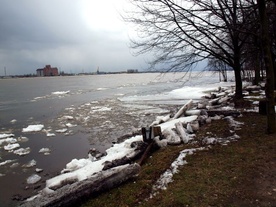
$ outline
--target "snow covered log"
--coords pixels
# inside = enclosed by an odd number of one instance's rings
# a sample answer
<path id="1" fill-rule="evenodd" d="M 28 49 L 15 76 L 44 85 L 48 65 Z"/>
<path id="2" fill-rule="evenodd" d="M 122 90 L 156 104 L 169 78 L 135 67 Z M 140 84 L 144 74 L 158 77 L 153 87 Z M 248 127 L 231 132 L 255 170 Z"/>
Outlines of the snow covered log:
<path id="1" fill-rule="evenodd" d="M 173 119 L 177 119 L 178 118 L 182 115 L 184 115 L 187 110 L 191 109 L 192 105 L 193 105 L 193 101 L 191 100 L 190 100 L 182 107 L 181 107 L 179 111 L 174 115 Z"/>
<path id="2" fill-rule="evenodd" d="M 174 130 L 170 129 L 165 129 L 162 133 L 165 138 L 167 139 L 167 143 L 171 145 L 177 145 L 181 144 L 181 139 L 180 137 Z"/>
<path id="3" fill-rule="evenodd" d="M 140 170 L 140 165 L 136 164 L 121 166 L 97 173 L 89 178 L 85 180 L 71 184 L 72 185 L 67 185 L 59 189 L 54 192 L 49 194 L 45 194 L 41 196 L 36 198 L 33 200 L 22 204 L 21 207 L 62 207 L 75 206 L 84 200 L 96 195 L 101 192 L 111 189 L 121 184 L 131 178 L 137 176 Z"/>
<path id="4" fill-rule="evenodd" d="M 189 139 L 188 135 L 185 130 L 182 124 L 182 123 L 179 122 L 175 124 L 176 130 L 177 132 L 180 136 L 184 144 L 188 143 Z"/>

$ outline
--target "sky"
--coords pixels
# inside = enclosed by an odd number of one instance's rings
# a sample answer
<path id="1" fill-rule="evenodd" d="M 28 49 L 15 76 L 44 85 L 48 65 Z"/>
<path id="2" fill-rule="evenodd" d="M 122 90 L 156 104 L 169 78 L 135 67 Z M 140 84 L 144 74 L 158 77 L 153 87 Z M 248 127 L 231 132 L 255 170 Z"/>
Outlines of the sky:
<path id="1" fill-rule="evenodd" d="M 137 57 L 132 54 L 135 52 L 130 49 L 130 39 L 135 33 L 132 29 L 132 27 L 123 21 L 120 16 L 122 12 L 128 10 L 130 4 L 125 0 L 21 0 L 17 1 L 5 0 L 0 0 L 1 5 L 0 10 L 0 75 L 12 75 L 19 75 L 36 73 L 36 69 L 41 68 L 48 64 L 62 71 L 69 73 L 92 72 L 96 72 L 98 67 L 102 71 L 125 71 L 128 69 L 146 69 L 148 59 L 147 55 Z"/>

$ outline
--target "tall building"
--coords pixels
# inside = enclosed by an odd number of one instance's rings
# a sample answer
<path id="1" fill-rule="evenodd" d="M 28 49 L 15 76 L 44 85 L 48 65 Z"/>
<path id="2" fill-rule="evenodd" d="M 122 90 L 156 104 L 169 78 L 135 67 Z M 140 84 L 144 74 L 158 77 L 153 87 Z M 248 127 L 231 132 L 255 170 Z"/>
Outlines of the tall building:
<path id="1" fill-rule="evenodd" d="M 52 69 L 51 65 L 46 65 L 45 67 L 41 69 L 37 69 L 36 72 L 37 72 L 37 76 L 58 76 L 59 74 L 58 75 L 58 71 L 57 67 L 53 67 Z"/>

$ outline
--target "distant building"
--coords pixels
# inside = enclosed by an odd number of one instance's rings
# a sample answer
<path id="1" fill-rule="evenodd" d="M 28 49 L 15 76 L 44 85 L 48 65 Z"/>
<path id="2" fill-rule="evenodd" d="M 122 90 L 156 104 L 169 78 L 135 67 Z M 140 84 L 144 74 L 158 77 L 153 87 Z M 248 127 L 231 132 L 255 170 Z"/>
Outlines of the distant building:
<path id="1" fill-rule="evenodd" d="M 127 73 L 138 73 L 138 70 L 136 69 L 129 69 L 128 68 Z"/>
<path id="2" fill-rule="evenodd" d="M 53 67 L 52 69 L 51 65 L 46 65 L 45 67 L 41 69 L 37 69 L 36 72 L 37 72 L 37 76 L 58 76 L 59 74 L 58 75 L 58 71 L 57 67 Z"/>

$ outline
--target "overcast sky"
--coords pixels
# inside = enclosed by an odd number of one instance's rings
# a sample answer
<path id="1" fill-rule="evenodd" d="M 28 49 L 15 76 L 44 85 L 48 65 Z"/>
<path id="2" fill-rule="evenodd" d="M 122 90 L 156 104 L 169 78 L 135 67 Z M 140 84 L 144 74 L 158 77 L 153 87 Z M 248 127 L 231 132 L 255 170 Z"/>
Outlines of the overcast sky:
<path id="1" fill-rule="evenodd" d="M 16 1 L 10 0 L 0 0 L 1 4 L 0 11 L 0 76 L 4 74 L 4 68 L 6 68 L 7 75 L 25 74 L 36 73 L 36 68 L 43 68 L 46 64 L 50 64 L 62 71 L 78 73 L 79 72 L 95 72 L 99 66 L 100 71 L 120 71 L 132 68 L 141 70 L 147 67 L 145 60 L 147 60 L 146 56 L 142 57 L 134 57 L 129 46 L 130 42 L 129 37 L 133 32 L 130 25 L 126 25 L 120 18 L 120 12 L 128 7 L 127 0 L 20 0 Z"/>

